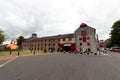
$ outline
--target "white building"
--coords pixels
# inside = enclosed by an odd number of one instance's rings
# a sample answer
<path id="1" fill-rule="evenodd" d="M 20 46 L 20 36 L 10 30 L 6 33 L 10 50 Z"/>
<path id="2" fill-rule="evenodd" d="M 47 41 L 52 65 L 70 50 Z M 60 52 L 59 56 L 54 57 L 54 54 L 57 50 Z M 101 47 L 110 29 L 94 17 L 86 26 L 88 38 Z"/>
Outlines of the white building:
<path id="1" fill-rule="evenodd" d="M 76 50 L 79 52 L 97 52 L 98 47 L 99 48 L 97 36 L 96 38 L 96 29 L 93 28 L 84 23 L 82 23 L 78 29 L 74 32 L 75 38 Z"/>

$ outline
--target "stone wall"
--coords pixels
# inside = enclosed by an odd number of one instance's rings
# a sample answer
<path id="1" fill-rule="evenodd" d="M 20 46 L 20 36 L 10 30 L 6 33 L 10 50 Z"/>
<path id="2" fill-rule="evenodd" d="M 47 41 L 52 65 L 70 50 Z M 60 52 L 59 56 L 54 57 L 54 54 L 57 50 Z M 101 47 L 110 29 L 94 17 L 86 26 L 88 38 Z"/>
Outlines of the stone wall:
<path id="1" fill-rule="evenodd" d="M 78 52 L 85 51 L 85 50 L 89 51 L 90 50 L 92 52 L 96 52 L 98 47 L 96 36 L 96 30 L 94 28 L 87 26 L 83 27 L 80 27 L 76 30 L 74 34 L 75 36 L 75 38 L 76 48 Z"/>

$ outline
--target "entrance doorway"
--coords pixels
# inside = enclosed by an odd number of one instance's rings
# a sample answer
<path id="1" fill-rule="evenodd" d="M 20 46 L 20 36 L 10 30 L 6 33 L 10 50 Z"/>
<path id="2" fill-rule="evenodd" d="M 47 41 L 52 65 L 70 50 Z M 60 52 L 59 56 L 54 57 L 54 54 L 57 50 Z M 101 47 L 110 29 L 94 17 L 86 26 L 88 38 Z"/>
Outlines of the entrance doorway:
<path id="1" fill-rule="evenodd" d="M 71 44 L 67 43 L 65 43 L 63 47 L 63 51 L 69 52 L 70 50 L 71 52 Z"/>
<path id="2" fill-rule="evenodd" d="M 65 46 L 64 45 L 63 50 L 67 52 L 71 51 L 71 46 Z"/>

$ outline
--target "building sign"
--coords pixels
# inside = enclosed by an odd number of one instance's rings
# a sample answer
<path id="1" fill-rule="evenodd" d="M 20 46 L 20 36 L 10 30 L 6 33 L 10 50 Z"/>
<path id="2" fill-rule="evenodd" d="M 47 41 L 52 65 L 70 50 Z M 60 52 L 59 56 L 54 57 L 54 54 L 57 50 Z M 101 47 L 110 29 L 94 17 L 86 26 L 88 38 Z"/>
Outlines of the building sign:
<path id="1" fill-rule="evenodd" d="M 67 43 L 65 43 L 64 46 L 71 46 L 71 44 Z"/>

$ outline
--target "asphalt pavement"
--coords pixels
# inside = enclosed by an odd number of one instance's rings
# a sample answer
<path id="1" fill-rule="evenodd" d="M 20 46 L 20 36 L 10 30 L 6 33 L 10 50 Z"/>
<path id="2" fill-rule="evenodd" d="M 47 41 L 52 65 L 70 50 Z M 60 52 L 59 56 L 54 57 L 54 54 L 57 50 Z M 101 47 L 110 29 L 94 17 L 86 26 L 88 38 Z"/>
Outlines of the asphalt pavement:
<path id="1" fill-rule="evenodd" d="M 120 55 L 118 54 L 114 56 L 112 54 L 114 53 L 110 53 L 110 55 L 112 56 L 93 55 L 89 55 L 75 54 L 71 54 L 65 53 L 67 54 L 61 53 L 53 53 L 49 54 L 37 55 L 28 56 L 24 56 L 16 57 L 15 59 L 11 60 L 6 64 L 4 66 L 0 67 L 0 80 L 120 80 L 120 75 L 119 77 L 120 71 Z"/>

